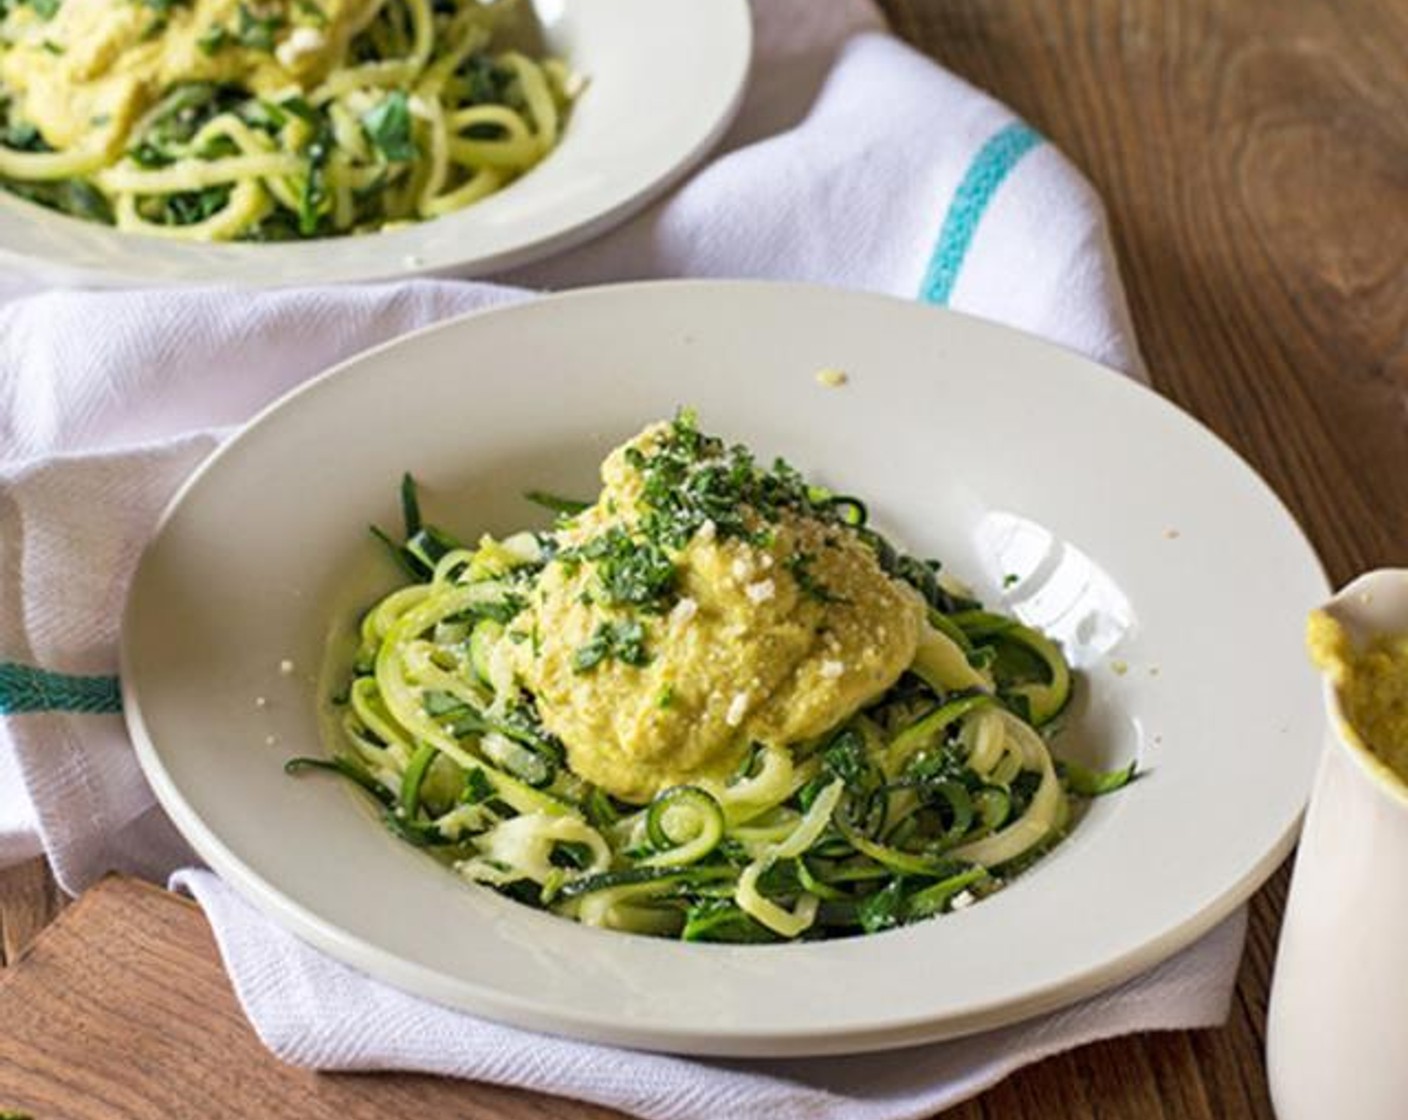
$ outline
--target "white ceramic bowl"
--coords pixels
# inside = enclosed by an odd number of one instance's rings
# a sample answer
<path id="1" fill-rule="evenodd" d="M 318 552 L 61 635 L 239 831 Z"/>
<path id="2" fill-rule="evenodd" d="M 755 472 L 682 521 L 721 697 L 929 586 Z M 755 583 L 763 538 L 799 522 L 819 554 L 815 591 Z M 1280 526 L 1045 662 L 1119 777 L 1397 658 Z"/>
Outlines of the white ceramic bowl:
<path id="1" fill-rule="evenodd" d="M 740 104 L 751 53 L 751 22 L 746 0 L 534 0 L 548 46 L 588 80 L 558 148 L 535 170 L 484 201 L 440 219 L 389 232 L 300 243 L 199 245 L 125 233 L 53 212 L 0 191 L 0 269 L 15 270 L 47 283 L 110 286 L 214 283 L 259 286 L 365 281 L 425 274 L 468 276 L 509 269 L 584 241 L 644 206 L 692 166 L 724 132 Z"/>
<path id="2" fill-rule="evenodd" d="M 1284 857 L 1308 790 L 1323 728 L 1314 676 L 1300 652 L 1301 617 L 1327 588 L 1303 535 L 1263 482 L 1208 432 L 1148 390 L 1068 352 L 985 322 L 899 300 L 789 285 L 674 282 L 561 295 L 448 323 L 368 353 L 283 399 L 222 449 L 180 493 L 142 561 L 131 594 L 121 649 L 127 720 L 156 795 L 202 856 L 256 905 L 320 948 L 400 987 L 516 1025 L 631 1046 L 697 1053 L 776 1055 L 878 1049 L 981 1030 L 1072 1002 L 1150 966 L 1222 920 Z M 1094 806 L 1068 841 L 1025 876 L 980 906 L 901 930 L 836 942 L 775 946 L 689 945 L 579 927 L 467 884 L 383 831 L 361 799 L 337 782 L 283 775 L 286 757 L 321 750 L 316 672 L 326 644 L 397 579 L 365 525 L 397 523 L 396 483 L 407 469 L 422 481 L 428 516 L 465 537 L 546 522 L 520 495 L 530 488 L 589 495 L 604 451 L 683 402 L 697 406 L 704 426 L 868 500 L 875 520 L 918 554 L 938 556 L 991 602 L 1055 633 L 1082 674 L 1078 700 L 1056 752 L 1106 766 L 1137 757 L 1146 776 Z M 814 377 L 823 366 L 847 371 L 848 384 L 826 389 Z"/>

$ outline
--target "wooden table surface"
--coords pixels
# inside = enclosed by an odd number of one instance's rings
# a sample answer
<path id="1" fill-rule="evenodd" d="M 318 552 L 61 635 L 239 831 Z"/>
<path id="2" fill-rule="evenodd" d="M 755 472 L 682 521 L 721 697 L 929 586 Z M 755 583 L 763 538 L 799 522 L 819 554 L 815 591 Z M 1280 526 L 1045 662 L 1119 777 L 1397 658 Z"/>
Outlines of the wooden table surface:
<path id="1" fill-rule="evenodd" d="M 1408 6 L 1375 0 L 947 0 L 882 0 L 899 34 L 1009 104 L 1081 166 L 1107 201 L 1139 337 L 1158 389 L 1213 428 L 1261 472 L 1306 527 L 1336 584 L 1365 568 L 1408 561 Z M 16 969 L 0 974 L 0 1018 L 9 1026 L 25 1020 L 33 992 L 70 992 L 63 1016 L 30 1027 L 45 1045 L 22 1053 L 0 1033 L 0 1108 L 26 1108 L 37 1117 L 299 1116 L 352 1118 L 438 1108 L 441 1115 L 505 1118 L 604 1116 L 598 1109 L 517 1093 L 411 1077 L 318 1077 L 284 1069 L 265 1057 L 238 1013 L 198 910 L 149 888 L 111 881 L 86 895 Z M 1223 1030 L 1135 1037 L 1092 1046 L 1033 1066 L 948 1116 L 965 1120 L 1208 1120 L 1271 1117 L 1262 1059 L 1266 999 L 1287 873 L 1284 867 L 1253 900 L 1250 937 L 1230 1022 Z M 0 872 L 0 945 L 11 963 L 60 907 L 41 863 Z M 155 943 L 182 990 L 148 1007 L 129 1002 Z M 248 1061 L 246 1080 L 222 1081 L 217 1067 L 230 1055 Z"/>

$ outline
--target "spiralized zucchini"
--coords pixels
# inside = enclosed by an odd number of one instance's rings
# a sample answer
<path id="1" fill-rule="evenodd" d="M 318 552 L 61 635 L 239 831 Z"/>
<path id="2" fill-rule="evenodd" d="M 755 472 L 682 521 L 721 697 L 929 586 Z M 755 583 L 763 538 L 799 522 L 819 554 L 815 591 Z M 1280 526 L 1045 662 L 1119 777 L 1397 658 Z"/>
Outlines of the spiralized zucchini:
<path id="1" fill-rule="evenodd" d="M 559 58 L 536 59 L 502 45 L 497 34 L 517 0 L 345 0 L 116 0 L 105 6 L 65 9 L 84 0 L 0 0 L 0 184 L 11 192 L 67 214 L 158 237 L 207 241 L 282 241 L 367 232 L 446 215 L 498 191 L 542 161 L 558 145 L 577 83 Z M 56 96 L 85 108 L 81 130 L 54 116 Z"/>
<path id="2" fill-rule="evenodd" d="M 1063 838 L 1082 799 L 1124 786 L 1134 768 L 1103 775 L 1054 761 L 1046 740 L 1071 695 L 1071 674 L 1057 644 L 1016 620 L 987 611 L 936 578 L 937 564 L 906 557 L 868 526 L 864 505 L 806 485 L 782 463 L 767 474 L 738 458 L 727 469 L 793 511 L 829 520 L 868 543 L 889 578 L 908 582 L 923 598 L 928 614 L 912 665 L 890 688 L 813 741 L 754 744 L 731 775 L 706 774 L 662 790 L 646 804 L 626 804 L 571 772 L 563 745 L 545 729 L 536 702 L 514 670 L 513 644 L 539 640 L 518 625 L 542 572 L 564 545 L 560 534 L 521 534 L 469 548 L 422 521 L 413 481 L 402 484 L 407 534 L 399 543 L 377 532 L 414 581 L 380 601 L 364 617 L 354 675 L 337 699 L 347 748 L 334 760 L 296 759 L 290 769 L 334 769 L 376 798 L 388 827 L 471 879 L 523 902 L 590 925 L 697 941 L 758 942 L 867 934 L 959 909 L 997 890 Z M 704 469 L 723 469 L 716 445 L 695 440 Z M 585 504 L 535 496 L 570 520 Z"/>

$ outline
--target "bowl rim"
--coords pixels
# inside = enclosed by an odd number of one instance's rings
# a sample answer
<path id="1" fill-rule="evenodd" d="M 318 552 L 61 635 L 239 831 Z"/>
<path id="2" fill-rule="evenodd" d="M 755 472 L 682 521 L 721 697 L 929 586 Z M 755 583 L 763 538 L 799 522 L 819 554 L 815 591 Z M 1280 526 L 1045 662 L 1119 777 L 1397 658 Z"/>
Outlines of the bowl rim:
<path id="1" fill-rule="evenodd" d="M 177 288 L 212 286 L 249 292 L 320 284 L 379 283 L 420 278 L 473 278 L 508 272 L 580 246 L 624 223 L 680 184 L 720 142 L 736 120 L 747 93 L 756 44 L 749 0 L 713 0 L 702 7 L 726 32 L 730 54 L 719 89 L 726 90 L 706 128 L 696 131 L 662 168 L 636 182 L 617 186 L 612 201 L 577 219 L 553 225 L 513 243 L 465 258 L 428 261 L 414 247 L 428 228 L 450 232 L 446 225 L 473 213 L 474 205 L 405 228 L 303 241 L 257 244 L 240 242 L 184 243 L 115 229 L 55 211 L 0 190 L 0 267 L 36 281 L 56 280 L 61 285 L 122 289 L 160 285 Z M 117 259 L 112 264 L 75 261 L 69 252 L 58 255 L 23 251 L 8 244 L 4 227 L 38 223 L 74 231 Z M 182 262 L 177 270 L 156 280 L 143 270 L 142 248 L 161 245 L 163 252 L 199 251 L 215 258 L 204 264 Z M 328 244 L 345 245 L 355 240 L 369 248 L 354 264 L 303 263 Z M 232 277 L 224 269 L 238 269 Z M 483 201 L 492 202 L 501 192 Z"/>

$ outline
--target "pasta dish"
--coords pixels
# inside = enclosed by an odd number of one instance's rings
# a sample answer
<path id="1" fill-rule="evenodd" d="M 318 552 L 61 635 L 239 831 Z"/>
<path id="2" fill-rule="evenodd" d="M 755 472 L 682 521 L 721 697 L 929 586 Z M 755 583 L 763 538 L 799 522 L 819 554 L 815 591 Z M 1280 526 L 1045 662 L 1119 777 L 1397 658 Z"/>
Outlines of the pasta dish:
<path id="1" fill-rule="evenodd" d="M 555 530 L 463 544 L 422 520 L 414 483 L 405 480 L 405 540 L 378 533 L 411 580 L 366 611 L 354 668 L 332 698 L 344 743 L 334 759 L 293 759 L 289 770 L 332 769 L 372 795 L 388 828 L 478 884 L 589 925 L 702 941 L 757 942 L 871 933 L 964 907 L 989 895 L 1058 842 L 1084 799 L 1123 786 L 1134 767 L 1103 774 L 1053 757 L 1047 741 L 1073 690 L 1062 651 L 1041 633 L 975 602 L 929 562 L 905 554 L 873 528 L 862 502 L 809 484 L 783 460 L 764 468 L 748 450 L 705 434 L 687 409 L 620 446 L 602 464 L 602 492 L 592 504 L 533 494 L 559 513 Z"/>
<path id="2" fill-rule="evenodd" d="M 575 84 L 562 62 L 513 50 L 516 0 L 486 5 L 479 0 L 0 0 L 0 184 L 13 193 L 60 212 L 155 236 L 201 240 L 277 241 L 364 232 L 441 216 L 483 199 L 539 163 L 557 145 Z"/>

